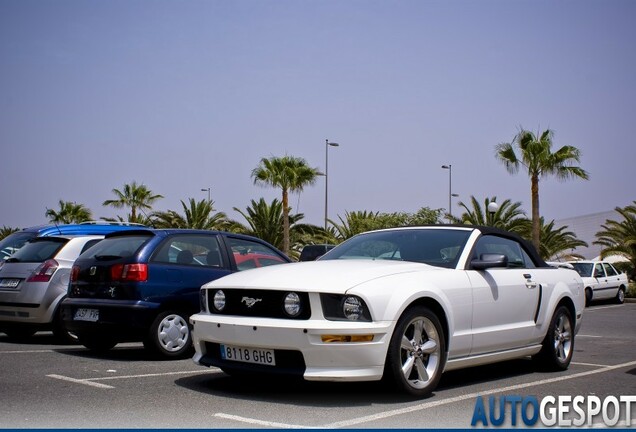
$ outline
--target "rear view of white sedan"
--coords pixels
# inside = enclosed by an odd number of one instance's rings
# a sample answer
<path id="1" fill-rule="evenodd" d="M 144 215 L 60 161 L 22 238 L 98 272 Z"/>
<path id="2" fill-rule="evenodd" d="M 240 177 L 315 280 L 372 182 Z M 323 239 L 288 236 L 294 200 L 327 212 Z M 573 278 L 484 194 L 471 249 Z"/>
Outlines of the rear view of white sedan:
<path id="1" fill-rule="evenodd" d="M 252 270 L 231 275 L 204 285 L 201 291 L 201 312 L 191 317 L 196 364 L 219 367 L 230 375 L 267 373 L 293 375 L 316 381 L 357 381 L 386 379 L 404 391 L 418 397 L 426 397 L 435 389 L 444 371 L 531 355 L 545 367 L 565 371 L 573 357 L 575 335 L 580 327 L 585 300 L 581 278 L 574 270 L 549 267 L 529 244 L 514 234 L 486 227 L 431 226 L 392 229 L 365 233 L 349 239 L 316 261 Z"/>

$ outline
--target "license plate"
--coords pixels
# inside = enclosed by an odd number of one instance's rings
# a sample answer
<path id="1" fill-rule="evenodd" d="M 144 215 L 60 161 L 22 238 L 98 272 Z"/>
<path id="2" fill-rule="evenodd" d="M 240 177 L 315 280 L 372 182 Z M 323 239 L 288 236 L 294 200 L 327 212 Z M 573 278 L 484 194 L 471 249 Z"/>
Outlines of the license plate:
<path id="1" fill-rule="evenodd" d="M 4 278 L 6 279 L 0 279 L 0 288 L 8 288 L 12 289 L 16 288 L 19 284 L 20 283 L 20 279 L 8 279 Z"/>
<path id="2" fill-rule="evenodd" d="M 74 320 L 79 321 L 89 321 L 94 322 L 98 321 L 99 317 L 99 309 L 92 309 L 80 308 L 75 311 Z"/>
<path id="3" fill-rule="evenodd" d="M 220 347 L 222 359 L 232 361 L 265 365 L 275 366 L 275 359 L 274 350 L 263 349 L 259 348 L 251 348 L 227 345 L 221 344 Z"/>

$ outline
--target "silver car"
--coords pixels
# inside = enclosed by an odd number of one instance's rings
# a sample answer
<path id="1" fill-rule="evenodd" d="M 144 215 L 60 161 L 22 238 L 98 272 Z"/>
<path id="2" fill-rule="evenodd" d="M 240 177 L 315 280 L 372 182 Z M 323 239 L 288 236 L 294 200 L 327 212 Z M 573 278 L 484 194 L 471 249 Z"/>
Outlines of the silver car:
<path id="1" fill-rule="evenodd" d="M 37 330 L 52 330 L 57 338 L 67 342 L 74 340 L 73 336 L 65 330 L 59 318 L 58 304 L 66 295 L 72 266 L 77 257 L 84 251 L 101 240 L 104 235 L 83 235 L 81 236 L 53 236 L 33 238 L 9 257 L 6 261 L 0 263 L 0 330 L 11 337 L 22 338 L 32 336 Z"/>

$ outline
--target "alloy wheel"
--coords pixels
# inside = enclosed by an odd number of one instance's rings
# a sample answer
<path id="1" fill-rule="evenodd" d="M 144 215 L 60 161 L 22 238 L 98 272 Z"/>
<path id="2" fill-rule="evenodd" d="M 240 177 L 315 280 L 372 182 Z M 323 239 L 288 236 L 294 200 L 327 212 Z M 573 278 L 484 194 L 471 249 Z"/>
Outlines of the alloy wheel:
<path id="1" fill-rule="evenodd" d="M 572 330 L 570 321 L 566 315 L 562 313 L 559 316 L 556 321 L 554 331 L 554 348 L 557 359 L 561 362 L 565 363 L 569 357 L 572 346 Z"/>
<path id="2" fill-rule="evenodd" d="M 433 379 L 437 376 L 436 372 L 440 366 L 441 352 L 438 333 L 436 327 L 430 319 L 421 316 L 413 319 L 405 328 L 402 338 L 400 348 L 400 356 L 402 364 L 402 372 L 405 379 L 410 386 L 416 389 L 421 389 L 427 387 Z"/>

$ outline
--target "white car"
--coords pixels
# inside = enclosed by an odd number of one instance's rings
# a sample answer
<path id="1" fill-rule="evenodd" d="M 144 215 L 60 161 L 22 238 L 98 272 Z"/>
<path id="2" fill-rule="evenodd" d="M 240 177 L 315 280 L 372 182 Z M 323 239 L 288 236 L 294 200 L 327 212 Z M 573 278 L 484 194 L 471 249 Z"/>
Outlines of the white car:
<path id="1" fill-rule="evenodd" d="M 628 286 L 628 279 L 627 275 L 618 271 L 612 264 L 602 261 L 571 261 L 569 262 L 582 278 L 585 288 L 586 306 L 593 300 L 614 299 L 620 304 L 624 303 L 625 293 Z"/>
<path id="2" fill-rule="evenodd" d="M 542 261 L 531 246 L 516 235 L 491 228 L 434 226 L 373 231 L 353 237 L 314 262 L 295 263 L 233 274 L 204 285 L 201 292 L 202 312 L 191 316 L 195 353 L 193 360 L 200 365 L 218 367 L 232 375 L 267 373 L 296 375 L 314 381 L 356 381 L 385 379 L 408 393 L 420 397 L 430 395 L 444 371 L 532 355 L 550 369 L 563 370 L 569 366 L 574 350 L 574 337 L 580 327 L 584 303 L 583 282 L 576 271 L 551 267 Z"/>

